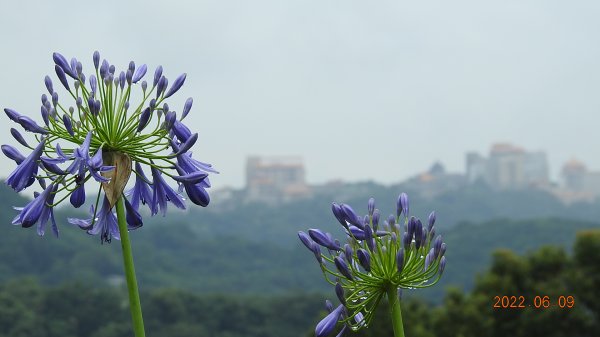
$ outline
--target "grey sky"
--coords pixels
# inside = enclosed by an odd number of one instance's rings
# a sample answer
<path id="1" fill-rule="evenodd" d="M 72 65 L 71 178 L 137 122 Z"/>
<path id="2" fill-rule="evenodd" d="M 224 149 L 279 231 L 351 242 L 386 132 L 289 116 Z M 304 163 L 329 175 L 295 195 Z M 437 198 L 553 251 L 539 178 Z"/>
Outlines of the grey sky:
<path id="1" fill-rule="evenodd" d="M 211 163 L 223 173 L 212 179 L 214 187 L 243 185 L 243 172 L 246 155 L 300 155 L 306 160 L 308 182 L 317 183 L 336 178 L 352 181 L 372 179 L 384 183 L 397 182 L 430 166 L 434 160 L 440 160 L 452 171 L 464 171 L 464 151 L 475 150 L 486 154 L 492 142 L 509 141 L 528 149 L 548 151 L 553 177 L 564 161 L 576 156 L 592 169 L 600 170 L 600 137 L 596 136 L 600 121 L 600 45 L 598 41 L 600 1 L 414 1 L 410 3 L 395 1 L 256 0 L 252 1 L 40 1 L 3 1 L 0 5 L 1 70 L 0 107 L 10 107 L 39 120 L 39 97 L 45 90 L 42 79 L 47 73 L 54 77 L 52 51 L 82 60 L 86 73 L 92 69 L 91 56 L 95 49 L 119 68 L 125 68 L 129 60 L 147 64 L 152 71 L 160 63 L 171 81 L 182 72 L 188 73 L 186 84 L 169 102 L 179 112 L 187 96 L 196 100 L 187 122 L 201 135 L 194 156 Z M 17 144 L 8 134 L 8 118 L 2 115 L 6 131 L 0 133 L 0 143 Z M 4 157 L 0 175 L 6 176 L 15 165 Z"/>

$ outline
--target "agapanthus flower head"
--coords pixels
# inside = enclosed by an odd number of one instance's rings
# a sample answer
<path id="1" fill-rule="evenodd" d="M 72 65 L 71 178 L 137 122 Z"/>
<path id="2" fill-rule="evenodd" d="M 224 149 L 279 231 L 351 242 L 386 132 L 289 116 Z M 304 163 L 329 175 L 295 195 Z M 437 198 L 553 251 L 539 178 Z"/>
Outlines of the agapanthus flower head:
<path id="1" fill-rule="evenodd" d="M 185 208 L 184 190 L 191 201 L 205 207 L 210 200 L 206 191 L 210 186 L 208 175 L 216 172 L 211 165 L 192 158 L 191 150 L 199 137 L 180 121 L 191 111 L 192 99 L 188 98 L 180 107 L 181 114 L 168 106 L 176 107 L 177 103 L 166 100 L 181 90 L 187 74 L 179 75 L 170 87 L 161 65 L 156 70 L 152 88 L 147 88 L 146 80 L 140 83 L 148 71 L 145 64 L 138 67 L 132 60 L 124 71 L 119 71 L 96 51 L 92 58 L 94 69 L 86 79 L 81 62 L 74 58 L 70 62 L 61 54 L 53 53 L 54 71 L 62 86 L 57 86 L 48 75 L 43 81 L 48 94 L 42 94 L 41 109 L 42 125 L 10 108 L 3 109 L 9 118 L 31 134 L 29 143 L 16 129 L 11 129 L 11 134 L 20 145 L 31 150 L 30 154 L 23 154 L 13 146 L 2 144 L 2 152 L 17 163 L 17 168 L 8 176 L 6 183 L 16 191 L 21 191 L 38 181 L 42 191 L 26 206 L 22 208 L 13 223 L 28 227 L 38 224 L 38 233 L 43 234 L 46 222 L 52 218 L 54 232 L 58 233 L 54 222 L 53 207 L 68 199 L 74 207 L 81 207 L 86 202 L 86 191 L 99 191 L 89 219 L 69 219 L 71 223 L 78 225 L 90 234 L 99 234 L 102 242 L 110 242 L 111 238 L 119 238 L 113 207 L 123 197 L 130 230 L 143 225 L 138 206 L 145 204 L 149 206 L 152 215 L 165 213 L 169 202 L 180 208 Z M 71 103 L 59 100 L 58 88 L 67 92 L 59 96 L 72 98 Z M 135 181 L 131 190 L 123 192 L 133 176 Z M 150 180 L 142 171 L 153 173 Z M 96 183 L 96 188 L 85 186 Z"/>
<path id="2" fill-rule="evenodd" d="M 367 215 L 362 219 L 349 205 L 333 203 L 332 212 L 342 226 L 347 242 L 342 246 L 326 233 L 318 229 L 310 229 L 307 234 L 299 231 L 299 237 L 303 244 L 315 255 L 326 280 L 335 287 L 335 293 L 341 304 L 318 324 L 316 330 L 317 336 L 325 336 L 331 333 L 339 322 L 343 326 L 340 336 L 348 329 L 355 331 L 370 324 L 376 308 L 385 296 L 396 295 L 403 289 L 416 289 L 432 286 L 440 280 L 446 264 L 445 251 L 447 246 L 439 235 L 434 239 L 427 233 L 434 230 L 435 212 L 428 219 L 428 228 L 424 228 L 422 221 L 418 218 L 409 216 L 408 196 L 403 192 L 397 199 L 396 215 L 391 215 L 385 223 L 384 230 L 378 229 L 379 211 L 375 207 L 375 201 L 372 197 L 367 204 Z M 327 254 L 322 253 L 319 247 L 324 247 Z"/>

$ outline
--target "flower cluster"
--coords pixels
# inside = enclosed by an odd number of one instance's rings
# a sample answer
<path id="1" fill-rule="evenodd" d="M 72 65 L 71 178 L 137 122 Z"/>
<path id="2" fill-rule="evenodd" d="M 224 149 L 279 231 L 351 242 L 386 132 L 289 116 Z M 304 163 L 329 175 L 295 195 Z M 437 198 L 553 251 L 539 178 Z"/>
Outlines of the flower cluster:
<path id="1" fill-rule="evenodd" d="M 115 66 L 105 60 L 101 60 L 97 51 L 92 55 L 95 72 L 86 79 L 81 62 L 74 58 L 69 61 L 59 53 L 53 53 L 56 75 L 72 105 L 59 102 L 59 96 L 50 77 L 46 75 L 44 82 L 48 93 L 41 96 L 42 125 L 10 108 L 3 109 L 10 119 L 32 134 L 35 141 L 32 146 L 14 127 L 10 131 L 16 141 L 32 152 L 26 156 L 13 146 L 1 145 L 2 152 L 17 163 L 17 168 L 6 178 L 6 183 L 18 193 L 37 182 L 42 189 L 41 193 L 35 192 L 33 200 L 23 208 L 15 208 L 20 212 L 12 222 L 25 228 L 37 225 L 38 234 L 43 235 L 49 219 L 54 233 L 59 235 L 52 208 L 68 198 L 73 207 L 81 207 L 86 202 L 86 190 L 93 181 L 98 183 L 97 196 L 91 207 L 90 219 L 68 219 L 90 234 L 99 234 L 102 242 L 110 242 L 111 238 L 119 239 L 119 232 L 113 207 L 123 196 L 128 227 L 132 229 L 142 226 L 142 219 L 139 213 L 140 204 L 147 205 L 152 216 L 160 212 L 164 217 L 169 202 L 178 208 L 185 209 L 185 200 L 181 195 L 184 189 L 191 202 L 206 207 L 210 200 L 206 189 L 211 186 L 207 174 L 216 172 L 211 165 L 194 159 L 190 150 L 199 137 L 181 122 L 189 114 L 193 101 L 191 97 L 186 100 L 179 115 L 165 102 L 182 87 L 186 78 L 185 73 L 176 78 L 170 86 L 161 66 L 157 67 L 149 83 L 143 79 L 147 72 L 146 64 L 137 67 L 132 60 L 125 71 L 116 72 Z M 135 182 L 132 188 L 124 194 L 131 172 L 135 172 Z M 177 191 L 166 182 L 165 177 L 172 178 L 179 185 Z M 144 172 L 151 172 L 151 180 Z"/>
<path id="2" fill-rule="evenodd" d="M 409 217 L 409 204 L 407 195 L 403 193 L 398 197 L 396 215 L 392 215 L 380 226 L 380 211 L 375 208 L 375 202 L 372 197 L 368 202 L 368 214 L 363 217 L 358 216 L 349 205 L 332 203 L 333 214 L 344 229 L 348 242 L 343 244 L 329 233 L 316 229 L 309 229 L 308 234 L 302 231 L 298 233 L 300 240 L 315 256 L 327 281 L 335 287 L 335 292 L 341 304 L 335 308 L 330 301 L 326 302 L 329 313 L 316 327 L 316 337 L 328 336 L 340 322 L 343 326 L 340 336 L 348 329 L 355 331 L 370 324 L 376 308 L 384 296 L 396 295 L 403 289 L 412 289 L 428 287 L 438 283 L 444 270 L 446 262 L 445 254 L 446 246 L 439 235 L 435 238 L 435 211 L 430 214 L 426 228 L 418 218 Z"/>

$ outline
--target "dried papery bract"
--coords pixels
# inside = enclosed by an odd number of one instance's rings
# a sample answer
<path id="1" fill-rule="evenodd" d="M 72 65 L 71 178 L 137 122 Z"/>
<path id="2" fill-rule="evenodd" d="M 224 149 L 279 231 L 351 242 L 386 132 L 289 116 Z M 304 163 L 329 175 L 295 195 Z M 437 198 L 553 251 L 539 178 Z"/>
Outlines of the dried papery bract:
<path id="1" fill-rule="evenodd" d="M 128 155 L 120 152 L 109 151 L 103 153 L 103 161 L 105 165 L 114 166 L 113 170 L 101 173 L 103 176 L 109 179 L 108 183 L 103 181 L 102 186 L 111 208 L 114 206 L 121 196 L 129 180 L 132 170 L 132 160 Z"/>

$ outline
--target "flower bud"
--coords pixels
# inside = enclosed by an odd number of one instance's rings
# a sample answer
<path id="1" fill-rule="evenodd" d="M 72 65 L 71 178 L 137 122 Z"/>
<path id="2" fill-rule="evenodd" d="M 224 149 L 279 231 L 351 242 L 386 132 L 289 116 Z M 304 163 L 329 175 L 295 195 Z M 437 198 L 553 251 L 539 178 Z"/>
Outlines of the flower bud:
<path id="1" fill-rule="evenodd" d="M 415 231 L 415 243 L 416 249 L 419 249 L 421 247 L 423 234 L 423 228 L 422 223 L 420 219 L 418 219 L 416 220 Z"/>
<path id="2" fill-rule="evenodd" d="M 196 171 L 196 172 L 189 173 L 184 175 L 176 176 L 172 176 L 173 179 L 178 182 L 193 184 L 196 184 L 204 180 L 208 175 L 208 173 L 200 171 Z"/>
<path id="3" fill-rule="evenodd" d="M 430 241 L 434 239 L 433 238 L 435 237 L 435 226 L 433 226 L 429 232 L 429 239 Z"/>
<path id="4" fill-rule="evenodd" d="M 317 260 L 318 263 L 321 264 L 323 263 L 322 255 L 321 252 L 320 247 L 318 244 L 314 244 L 312 247 L 312 250 L 314 255 Z"/>
<path id="5" fill-rule="evenodd" d="M 348 263 L 351 263 L 353 254 L 353 251 L 350 245 L 349 244 L 345 244 L 344 247 L 344 251 L 345 257 Z"/>
<path id="6" fill-rule="evenodd" d="M 325 337 L 331 334 L 340 318 L 342 315 L 344 307 L 343 305 L 339 305 L 339 306 L 318 323 L 315 329 L 315 333 L 316 337 Z"/>
<path id="7" fill-rule="evenodd" d="M 380 220 L 380 211 L 377 209 L 375 209 L 373 213 L 372 219 L 373 229 L 376 233 L 377 232 L 379 220 Z"/>
<path id="8" fill-rule="evenodd" d="M 397 217 L 401 217 L 400 216 L 403 212 L 406 218 L 407 217 L 409 213 L 409 204 L 408 197 L 406 193 L 400 193 L 402 194 L 398 197 L 397 204 Z"/>
<path id="9" fill-rule="evenodd" d="M 18 123 L 27 131 L 33 132 L 34 133 L 47 134 L 48 130 L 44 129 L 38 125 L 30 118 L 26 116 L 20 116 L 18 119 Z"/>
<path id="10" fill-rule="evenodd" d="M 52 97 L 52 104 L 55 108 L 58 103 L 58 94 L 55 92 L 53 92 Z"/>
<path id="11" fill-rule="evenodd" d="M 440 253 L 442 246 L 443 243 L 441 235 L 438 235 L 434 242 L 434 257 L 437 258 L 440 254 Z"/>
<path id="12" fill-rule="evenodd" d="M 126 83 L 126 76 L 124 72 L 122 71 L 121 71 L 118 78 L 119 86 L 121 89 L 122 90 L 123 90 Z"/>
<path id="13" fill-rule="evenodd" d="M 344 276 L 350 280 L 353 280 L 353 277 L 345 261 L 338 256 L 334 258 L 334 263 L 339 272 Z"/>
<path id="14" fill-rule="evenodd" d="M 299 238 L 304 245 L 310 250 L 311 250 L 312 252 L 314 243 L 306 233 L 302 231 L 299 231 L 298 234 Z"/>
<path id="15" fill-rule="evenodd" d="M 365 239 L 366 236 L 364 231 L 361 229 L 355 226 L 351 226 L 353 225 L 349 226 L 349 231 L 352 237 L 357 240 L 361 241 Z"/>
<path id="16" fill-rule="evenodd" d="M 400 249 L 397 254 L 396 257 L 396 262 L 398 273 L 401 274 L 404 267 L 404 249 Z"/>
<path id="17" fill-rule="evenodd" d="M 327 311 L 331 313 L 334 309 L 332 302 L 328 300 L 325 301 L 325 306 L 327 310 Z"/>
<path id="18" fill-rule="evenodd" d="M 427 270 L 430 265 L 432 261 L 433 255 L 430 253 L 433 253 L 433 251 L 429 251 L 431 252 L 427 254 L 425 258 L 424 269 L 425 270 Z"/>
<path id="19" fill-rule="evenodd" d="M 431 231 L 432 227 L 433 227 L 436 220 L 436 216 L 435 211 L 432 211 L 429 216 L 428 219 L 428 230 Z"/>
<path id="20" fill-rule="evenodd" d="M 393 229 L 395 225 L 395 219 L 393 215 L 389 215 L 388 219 L 387 219 L 389 226 Z"/>
<path id="21" fill-rule="evenodd" d="M 186 78 L 186 73 L 183 73 L 183 74 L 176 78 L 176 79 L 172 85 L 166 93 L 164 97 L 165 98 L 167 98 L 171 96 L 179 90 L 184 83 Z"/>
<path id="22" fill-rule="evenodd" d="M 159 65 L 156 69 L 154 75 L 153 86 L 157 86 L 158 83 L 162 75 L 163 67 Z"/>
<path id="23" fill-rule="evenodd" d="M 41 115 L 44 122 L 46 126 L 49 126 L 49 114 L 47 108 L 43 106 L 41 106 Z"/>
<path id="24" fill-rule="evenodd" d="M 74 133 L 71 120 L 69 116 L 66 114 L 64 114 L 62 120 L 63 118 L 63 123 L 68 133 L 73 137 L 74 137 Z"/>
<path id="25" fill-rule="evenodd" d="M 164 126 L 165 130 L 170 131 L 173 126 L 176 119 L 176 114 L 174 111 L 170 111 L 166 113 L 165 117 Z"/>
<path id="26" fill-rule="evenodd" d="M 187 116 L 191 109 L 193 103 L 193 99 L 191 97 L 187 99 L 184 105 L 183 112 L 182 110 L 182 115 L 180 120 L 182 120 Z"/>
<path id="27" fill-rule="evenodd" d="M 80 78 L 83 76 L 82 70 L 83 71 L 82 63 L 81 62 L 77 62 L 75 69 L 76 73 L 79 79 Z M 82 81 L 84 81 L 83 79 Z"/>
<path id="28" fill-rule="evenodd" d="M 315 243 L 329 249 L 337 251 L 341 250 L 341 246 L 340 248 L 338 244 L 337 246 L 334 241 L 325 233 L 318 229 L 309 229 L 308 232 L 309 236 L 313 239 Z"/>
<path id="29" fill-rule="evenodd" d="M 144 64 L 136 70 L 133 74 L 132 81 L 132 83 L 136 83 L 141 79 L 143 78 L 147 71 L 147 67 L 146 64 Z M 130 69 L 132 72 L 134 71 Z"/>
<path id="30" fill-rule="evenodd" d="M 53 54 L 53 59 L 56 65 L 62 68 L 63 72 L 65 73 L 74 79 L 77 79 L 77 77 L 73 70 L 72 70 L 70 65 L 64 57 L 60 54 L 56 52 L 54 53 Z"/>
<path id="31" fill-rule="evenodd" d="M 49 76 L 45 76 L 44 82 L 47 89 L 50 94 L 52 94 L 54 92 L 52 82 Z"/>
<path id="32" fill-rule="evenodd" d="M 344 228 L 348 228 L 348 226 L 344 217 L 344 216 L 343 212 L 341 208 L 338 204 L 334 202 L 331 206 L 332 212 L 338 221 Z"/>
<path id="33" fill-rule="evenodd" d="M 442 274 L 445 268 L 446 263 L 446 259 L 445 256 L 441 256 L 443 257 L 441 258 L 438 271 L 440 275 Z"/>
<path id="34" fill-rule="evenodd" d="M 143 92 L 145 93 L 145 92 L 147 88 L 147 83 L 146 81 L 142 81 L 141 85 L 142 87 Z M 132 82 L 135 83 L 137 82 Z"/>
<path id="35" fill-rule="evenodd" d="M 198 138 L 198 133 L 195 133 L 185 141 L 181 146 L 178 152 L 176 153 L 180 154 L 184 153 L 188 151 L 194 145 Z"/>
<path id="36" fill-rule="evenodd" d="M 71 90 L 70 89 L 64 70 L 59 66 L 57 65 L 56 64 L 55 69 L 56 74 L 60 81 L 67 90 Z M 49 93 L 52 95 L 53 95 L 54 91 L 53 91 Z M 50 88 L 47 89 L 50 91 Z"/>
<path id="37" fill-rule="evenodd" d="M 370 255 L 366 250 L 362 249 L 358 249 L 357 251 L 357 255 L 360 265 L 368 272 L 372 271 L 371 270 L 370 261 Z"/>
<path id="38" fill-rule="evenodd" d="M 98 51 L 94 51 L 93 56 L 93 63 L 96 70 L 98 70 L 100 58 L 100 55 Z"/>
<path id="39" fill-rule="evenodd" d="M 168 84 L 168 81 L 166 77 L 162 76 L 159 80 L 157 84 L 157 89 L 156 98 L 159 98 L 166 88 Z"/>
<path id="40" fill-rule="evenodd" d="M 110 65 L 109 68 L 109 73 L 113 75 L 115 74 L 115 71 L 116 69 L 114 65 Z"/>
<path id="41" fill-rule="evenodd" d="M 339 301 L 343 304 L 346 305 L 346 301 L 344 295 L 344 290 L 342 286 L 338 281 L 335 286 L 335 291 Z"/>
<path id="42" fill-rule="evenodd" d="M 442 243 L 441 246 L 439 256 L 444 256 L 446 249 L 446 243 Z"/>
<path id="43" fill-rule="evenodd" d="M 371 197 L 368 201 L 368 212 L 369 216 L 372 216 L 375 208 L 375 199 Z"/>
<path id="44" fill-rule="evenodd" d="M 349 205 L 345 204 L 341 204 L 340 206 L 343 213 L 346 221 L 356 226 L 361 229 L 365 228 L 364 227 L 363 223 L 359 217 Z"/>
<path id="45" fill-rule="evenodd" d="M 103 79 L 108 75 L 109 65 L 107 61 L 105 60 L 103 60 L 99 70 L 100 78 Z"/>
<path id="46" fill-rule="evenodd" d="M 85 185 L 81 183 L 78 181 L 77 184 L 78 185 L 74 191 L 72 193 L 70 197 L 70 202 L 75 208 L 79 208 L 81 206 L 85 203 Z M 81 176 L 76 176 L 76 182 L 77 180 L 82 180 L 84 179 L 79 177 Z"/>
<path id="47" fill-rule="evenodd" d="M 12 136 L 22 145 L 26 147 L 30 147 L 29 146 L 23 137 L 19 132 L 19 131 L 13 128 L 11 128 L 10 131 Z"/>
<path id="48" fill-rule="evenodd" d="M 370 226 L 369 225 L 365 225 L 364 234 L 365 232 L 365 239 L 364 239 L 370 251 L 373 252 L 375 244 L 373 236 L 373 232 Z"/>
<path id="49" fill-rule="evenodd" d="M 1 148 L 2 152 L 10 159 L 15 161 L 17 164 L 21 164 L 26 158 L 15 148 L 9 145 L 2 145 Z"/>

